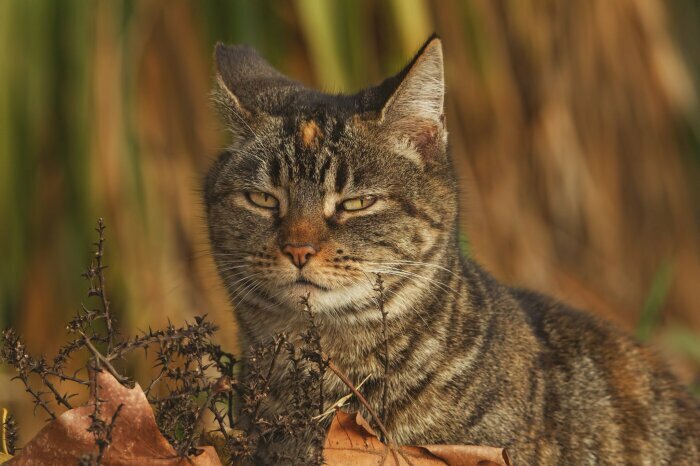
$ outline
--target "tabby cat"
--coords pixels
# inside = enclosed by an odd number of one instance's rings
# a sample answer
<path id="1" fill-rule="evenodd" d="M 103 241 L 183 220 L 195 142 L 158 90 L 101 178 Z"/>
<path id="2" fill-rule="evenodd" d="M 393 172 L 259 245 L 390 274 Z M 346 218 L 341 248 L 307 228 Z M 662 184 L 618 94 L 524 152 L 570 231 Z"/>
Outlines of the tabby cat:
<path id="1" fill-rule="evenodd" d="M 374 277 L 380 273 L 385 281 L 390 353 L 386 426 L 394 440 L 403 444 L 448 443 L 507 447 L 516 465 L 648 464 L 700 464 L 700 411 L 697 403 L 649 350 L 609 324 L 538 293 L 502 285 L 470 259 L 461 255 L 458 243 L 458 189 L 447 149 L 442 45 L 440 39 L 432 36 L 403 70 L 379 84 L 352 95 L 332 95 L 312 90 L 277 72 L 250 47 L 216 45 L 217 72 L 214 99 L 234 138 L 233 144 L 215 163 L 206 178 L 205 197 L 210 237 L 219 272 L 230 293 L 245 346 L 265 340 L 279 332 L 299 333 L 306 326 L 299 311 L 299 298 L 308 294 L 318 316 L 323 349 L 354 382 L 372 375 L 362 390 L 372 405 L 381 405 L 382 321 L 375 302 Z M 284 371 L 279 368 L 271 394 L 271 414 L 289 398 Z M 330 372 L 326 378 L 327 400 L 332 402 L 349 392 Z"/>

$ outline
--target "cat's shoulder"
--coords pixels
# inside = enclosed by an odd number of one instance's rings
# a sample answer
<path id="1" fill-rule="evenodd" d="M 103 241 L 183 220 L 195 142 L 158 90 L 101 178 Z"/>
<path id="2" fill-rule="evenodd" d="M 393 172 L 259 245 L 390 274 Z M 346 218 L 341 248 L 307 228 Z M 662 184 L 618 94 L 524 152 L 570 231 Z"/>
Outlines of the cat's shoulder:
<path id="1" fill-rule="evenodd" d="M 533 333 L 541 342 L 550 347 L 559 347 L 563 346 L 579 353 L 585 353 L 585 348 L 592 347 L 603 348 L 613 346 L 617 343 L 624 342 L 625 346 L 642 347 L 633 338 L 614 324 L 599 317 L 588 311 L 578 309 L 550 296 L 531 290 L 520 288 L 509 288 L 510 295 L 515 299 Z"/>

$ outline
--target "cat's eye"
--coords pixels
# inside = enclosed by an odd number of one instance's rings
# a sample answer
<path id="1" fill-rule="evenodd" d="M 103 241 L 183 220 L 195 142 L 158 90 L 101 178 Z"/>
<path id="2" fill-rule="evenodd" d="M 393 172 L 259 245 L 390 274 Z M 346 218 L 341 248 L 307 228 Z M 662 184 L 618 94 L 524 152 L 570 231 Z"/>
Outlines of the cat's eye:
<path id="1" fill-rule="evenodd" d="M 262 192 L 253 191 L 249 191 L 245 193 L 246 198 L 253 204 L 259 207 L 269 209 L 276 209 L 279 205 L 278 199 L 268 193 Z"/>
<path id="2" fill-rule="evenodd" d="M 341 208 L 346 211 L 357 211 L 365 209 L 373 205 L 376 201 L 376 197 L 372 196 L 364 196 L 360 197 L 354 198 L 343 201 L 340 205 Z"/>

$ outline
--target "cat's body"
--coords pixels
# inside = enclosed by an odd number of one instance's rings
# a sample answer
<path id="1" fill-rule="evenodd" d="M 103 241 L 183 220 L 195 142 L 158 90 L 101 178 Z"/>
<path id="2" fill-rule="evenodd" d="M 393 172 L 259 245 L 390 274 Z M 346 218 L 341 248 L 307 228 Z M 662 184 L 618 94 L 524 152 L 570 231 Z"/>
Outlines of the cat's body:
<path id="1" fill-rule="evenodd" d="M 504 287 L 459 252 L 457 232 L 457 189 L 447 152 L 443 110 L 442 55 L 439 39 L 431 39 L 406 69 L 378 86 L 351 96 L 331 96 L 310 90 L 276 73 L 250 48 L 217 46 L 219 89 L 216 98 L 237 139 L 234 146 L 216 163 L 207 180 L 206 196 L 210 233 L 217 265 L 232 297 L 245 345 L 263 341 L 282 331 L 296 335 L 307 327 L 299 311 L 299 298 L 308 293 L 320 324 L 323 349 L 356 383 L 372 374 L 362 391 L 375 407 L 381 405 L 381 358 L 384 336 L 372 286 L 377 272 L 384 277 L 390 357 L 385 425 L 396 442 L 474 444 L 507 447 L 517 464 L 700 464 L 700 412 L 696 403 L 648 350 L 605 323 L 536 293 Z M 285 367 L 279 366 L 270 392 L 270 414 L 288 401 Z M 336 377 L 326 374 L 326 402 L 333 402 L 349 392 Z"/>

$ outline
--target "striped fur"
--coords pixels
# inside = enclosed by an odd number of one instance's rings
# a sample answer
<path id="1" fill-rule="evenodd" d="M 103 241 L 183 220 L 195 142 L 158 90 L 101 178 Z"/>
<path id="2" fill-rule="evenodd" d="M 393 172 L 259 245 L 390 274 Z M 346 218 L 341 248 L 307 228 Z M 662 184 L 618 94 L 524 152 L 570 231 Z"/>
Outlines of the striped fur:
<path id="1" fill-rule="evenodd" d="M 390 368 L 386 426 L 399 443 L 462 443 L 508 447 L 517 465 L 612 464 L 700 464 L 700 412 L 698 405 L 650 351 L 607 323 L 539 294 L 502 285 L 459 252 L 457 232 L 457 186 L 447 151 L 443 109 L 442 56 L 439 40 L 433 37 L 403 71 L 379 85 L 350 96 L 332 96 L 310 90 L 274 71 L 251 48 L 217 46 L 218 86 L 214 96 L 236 140 L 214 165 L 207 176 L 205 195 L 210 236 L 217 265 L 231 296 L 245 345 L 264 341 L 280 331 L 297 334 L 305 329 L 299 310 L 299 297 L 309 293 L 322 328 L 322 346 L 354 381 L 370 377 L 363 390 L 371 404 L 381 405 L 381 320 L 371 287 L 378 272 L 386 282 Z M 306 267 L 297 270 L 280 249 L 291 238 L 302 238 L 319 249 Z M 268 411 L 271 416 L 290 398 L 282 365 L 275 375 Z M 263 191 L 276 197 L 281 204 L 276 212 L 258 208 L 245 199 L 245 191 Z M 337 208 L 344 199 L 371 193 L 378 201 L 365 211 L 350 213 Z M 348 390 L 331 375 L 326 378 L 328 403 L 346 394 Z"/>

